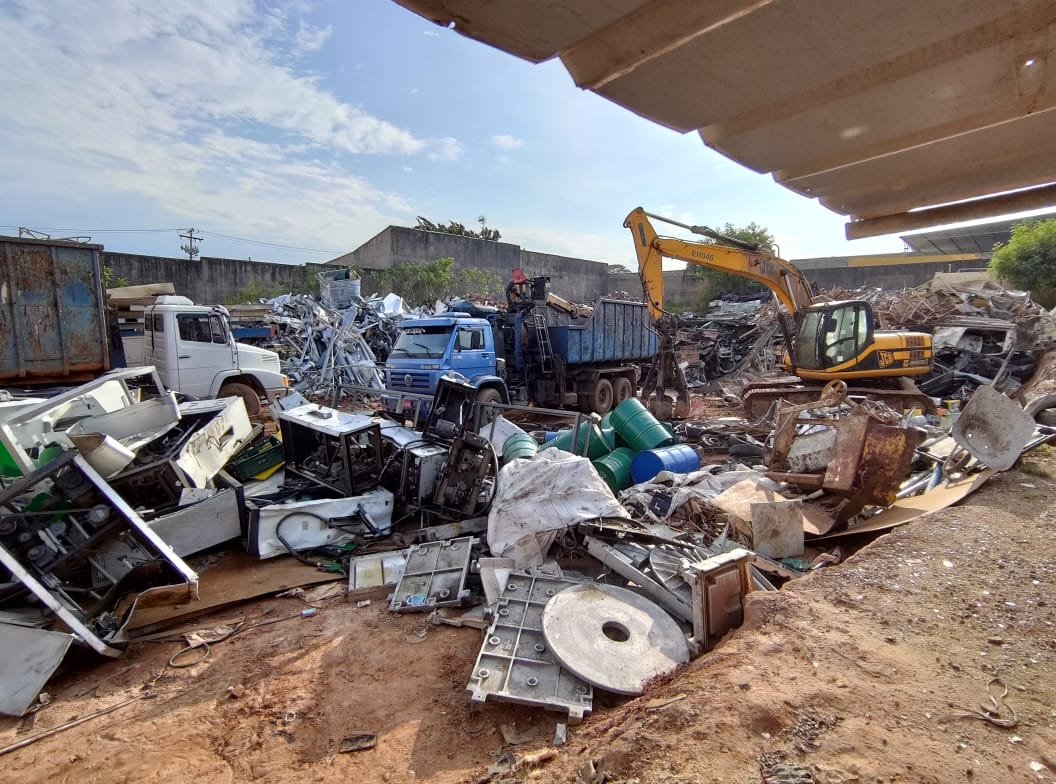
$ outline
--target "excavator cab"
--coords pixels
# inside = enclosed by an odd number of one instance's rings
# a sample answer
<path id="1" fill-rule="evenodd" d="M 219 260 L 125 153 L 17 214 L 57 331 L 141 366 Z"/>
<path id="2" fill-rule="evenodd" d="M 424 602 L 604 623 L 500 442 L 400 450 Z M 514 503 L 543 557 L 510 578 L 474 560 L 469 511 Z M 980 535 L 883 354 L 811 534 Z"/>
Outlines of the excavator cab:
<path id="1" fill-rule="evenodd" d="M 820 371 L 832 368 L 850 369 L 847 365 L 868 354 L 868 347 L 873 341 L 873 315 L 870 303 L 863 301 L 845 301 L 811 306 L 803 312 L 795 342 L 795 364 L 797 368 Z"/>

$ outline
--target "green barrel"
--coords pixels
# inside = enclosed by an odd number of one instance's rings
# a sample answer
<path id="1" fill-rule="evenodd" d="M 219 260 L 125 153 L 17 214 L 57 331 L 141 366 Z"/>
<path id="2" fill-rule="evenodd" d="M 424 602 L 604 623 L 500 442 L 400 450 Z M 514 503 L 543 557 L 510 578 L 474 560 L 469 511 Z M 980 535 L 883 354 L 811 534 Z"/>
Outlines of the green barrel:
<path id="1" fill-rule="evenodd" d="M 614 428 L 610 426 L 601 425 L 600 430 L 603 438 L 609 451 L 616 449 L 617 445 L 617 435 Z"/>
<path id="2" fill-rule="evenodd" d="M 672 444 L 676 441 L 673 436 L 646 408 L 637 398 L 627 398 L 612 411 L 611 421 L 617 433 L 627 445 L 635 452 L 645 451 Z"/>
<path id="3" fill-rule="evenodd" d="M 503 463 L 508 463 L 515 459 L 531 459 L 535 457 L 538 451 L 539 446 L 535 438 L 531 434 L 524 433 L 522 434 L 515 434 L 507 438 L 504 444 L 502 452 Z"/>
<path id="4" fill-rule="evenodd" d="M 585 456 L 593 460 L 604 455 L 610 451 L 609 447 L 599 427 L 588 420 L 580 424 L 579 433 L 574 442 L 572 429 L 560 431 L 555 439 L 544 445 L 543 449 L 552 447 L 564 451 L 583 456 L 585 447 Z"/>
<path id="5" fill-rule="evenodd" d="M 615 494 L 631 485 L 630 470 L 635 454 L 631 448 L 621 447 L 593 461 L 595 467 L 598 473 Z"/>

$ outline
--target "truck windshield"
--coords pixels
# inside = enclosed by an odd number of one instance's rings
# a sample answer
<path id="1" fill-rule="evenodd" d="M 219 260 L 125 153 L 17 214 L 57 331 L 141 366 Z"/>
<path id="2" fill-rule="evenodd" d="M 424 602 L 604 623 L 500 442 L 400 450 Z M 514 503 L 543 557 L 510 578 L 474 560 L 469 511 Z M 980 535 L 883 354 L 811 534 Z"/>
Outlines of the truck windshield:
<path id="1" fill-rule="evenodd" d="M 403 329 L 389 356 L 396 357 L 437 358 L 442 357 L 448 345 L 453 330 L 453 326 L 427 326 L 423 327 L 408 327 Z"/>

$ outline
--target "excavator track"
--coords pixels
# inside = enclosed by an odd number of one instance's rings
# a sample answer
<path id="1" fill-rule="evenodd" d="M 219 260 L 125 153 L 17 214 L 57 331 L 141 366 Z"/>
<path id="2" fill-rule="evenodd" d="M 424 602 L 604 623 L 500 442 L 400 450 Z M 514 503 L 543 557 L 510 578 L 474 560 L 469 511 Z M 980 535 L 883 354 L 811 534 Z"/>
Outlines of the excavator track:
<path id="1" fill-rule="evenodd" d="M 791 378 L 786 381 L 780 379 L 750 384 L 742 390 L 741 397 L 746 417 L 751 420 L 763 417 L 774 403 L 781 400 L 791 405 L 808 403 L 820 399 L 824 383 L 805 382 L 797 378 Z M 897 379 L 889 386 L 860 386 L 848 384 L 847 396 L 852 399 L 867 399 L 880 401 L 899 411 L 917 408 L 928 414 L 936 414 L 935 402 L 928 396 L 921 392 L 910 382 L 906 385 L 899 384 Z"/>

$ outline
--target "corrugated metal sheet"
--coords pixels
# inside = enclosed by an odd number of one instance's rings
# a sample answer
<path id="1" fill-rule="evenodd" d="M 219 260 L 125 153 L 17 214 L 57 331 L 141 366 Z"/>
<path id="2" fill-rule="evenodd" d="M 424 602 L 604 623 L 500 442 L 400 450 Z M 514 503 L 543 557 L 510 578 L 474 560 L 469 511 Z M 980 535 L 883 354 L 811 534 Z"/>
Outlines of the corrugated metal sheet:
<path id="1" fill-rule="evenodd" d="M 924 3 L 899 0 L 593 0 L 395 0 L 424 17 L 536 63 L 559 56 L 577 84 L 658 123 L 682 131 L 697 130 L 708 145 L 757 172 L 771 172 L 777 181 L 853 219 L 885 219 L 875 227 L 892 232 L 925 225 L 919 212 L 901 222 L 893 218 L 921 208 L 1056 182 L 1056 4 L 1050 0 L 930 0 Z M 874 223 L 862 223 L 847 233 L 865 237 Z M 994 202 L 993 210 L 1011 211 L 1008 198 Z M 950 223 L 949 209 L 935 217 Z M 1055 198 L 1046 190 L 1033 200 Z"/>
<path id="2" fill-rule="evenodd" d="M 615 300 L 601 299 L 596 302 L 592 315 L 581 323 L 549 328 L 552 345 L 556 354 L 565 358 L 569 364 L 619 364 L 651 358 L 657 353 L 659 346 L 658 333 L 651 327 L 651 320 L 646 305 Z"/>
<path id="3" fill-rule="evenodd" d="M 56 242 L 0 237 L 0 381 L 8 383 L 52 383 L 87 380 L 109 369 L 108 333 L 99 254 L 100 246 L 68 242 Z"/>

